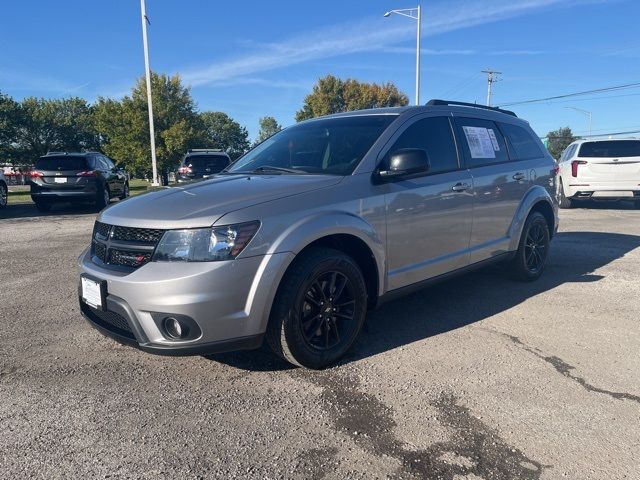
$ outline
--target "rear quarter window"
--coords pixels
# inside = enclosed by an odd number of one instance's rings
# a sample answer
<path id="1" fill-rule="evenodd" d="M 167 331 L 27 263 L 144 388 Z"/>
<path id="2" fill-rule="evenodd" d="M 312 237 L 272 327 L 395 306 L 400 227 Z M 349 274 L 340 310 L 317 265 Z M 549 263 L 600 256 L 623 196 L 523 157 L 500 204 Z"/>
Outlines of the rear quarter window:
<path id="1" fill-rule="evenodd" d="M 528 160 L 542 157 L 543 154 L 538 144 L 529 131 L 519 126 L 511 124 L 501 123 L 500 126 L 509 142 L 513 152 L 512 156 L 514 160 Z"/>

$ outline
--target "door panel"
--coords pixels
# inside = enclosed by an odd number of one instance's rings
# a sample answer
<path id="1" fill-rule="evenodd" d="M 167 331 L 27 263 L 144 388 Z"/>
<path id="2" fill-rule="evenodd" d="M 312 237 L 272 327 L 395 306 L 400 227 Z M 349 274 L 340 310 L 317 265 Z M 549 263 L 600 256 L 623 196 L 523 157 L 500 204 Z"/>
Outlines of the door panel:
<path id="1" fill-rule="evenodd" d="M 387 192 L 385 196 L 387 220 L 387 251 L 388 289 L 393 290 L 466 266 L 468 261 L 468 251 L 472 222 L 473 200 L 472 177 L 466 169 L 461 171 L 449 117 L 437 116 L 423 116 L 413 122 L 400 132 L 387 152 L 386 159 L 396 151 L 407 148 L 418 148 L 426 150 L 431 166 L 429 174 L 416 178 L 401 180 L 386 184 Z"/>

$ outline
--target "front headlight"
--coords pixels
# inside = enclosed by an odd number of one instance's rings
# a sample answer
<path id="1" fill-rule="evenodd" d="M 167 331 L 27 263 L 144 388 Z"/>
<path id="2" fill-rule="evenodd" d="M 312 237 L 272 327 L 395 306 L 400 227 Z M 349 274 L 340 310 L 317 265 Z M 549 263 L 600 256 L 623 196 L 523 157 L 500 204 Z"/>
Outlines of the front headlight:
<path id="1" fill-rule="evenodd" d="M 260 225 L 260 221 L 253 221 L 239 224 L 199 229 L 169 230 L 165 232 L 155 251 L 153 261 L 166 261 L 171 262 L 176 261 L 197 262 L 230 260 L 236 258 L 254 236 Z"/>

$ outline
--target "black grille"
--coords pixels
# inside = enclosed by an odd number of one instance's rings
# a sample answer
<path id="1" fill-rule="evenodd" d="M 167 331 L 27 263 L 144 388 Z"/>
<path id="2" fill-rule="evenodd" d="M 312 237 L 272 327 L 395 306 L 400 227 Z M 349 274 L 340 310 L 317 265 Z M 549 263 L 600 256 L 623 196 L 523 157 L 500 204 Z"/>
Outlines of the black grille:
<path id="1" fill-rule="evenodd" d="M 104 265 L 111 265 L 120 267 L 137 268 L 151 261 L 156 246 L 165 230 L 116 226 L 99 222 L 95 222 L 92 243 L 92 255 Z"/>
<path id="2" fill-rule="evenodd" d="M 113 228 L 112 239 L 120 241 L 128 241 L 148 243 L 157 243 L 161 238 L 164 231 L 159 229 L 134 228 L 128 227 L 114 226 Z"/>
<path id="3" fill-rule="evenodd" d="M 116 313 L 109 311 L 103 311 L 92 307 L 82 302 L 81 304 L 81 308 L 84 314 L 94 323 L 101 327 L 120 335 L 134 340 L 135 338 L 126 319 L 122 316 Z"/>
<path id="4" fill-rule="evenodd" d="M 136 268 L 147 263 L 151 260 L 152 253 L 145 253 L 137 251 L 126 251 L 113 248 L 109 250 L 109 261 L 106 263 L 117 265 L 127 266 Z"/>

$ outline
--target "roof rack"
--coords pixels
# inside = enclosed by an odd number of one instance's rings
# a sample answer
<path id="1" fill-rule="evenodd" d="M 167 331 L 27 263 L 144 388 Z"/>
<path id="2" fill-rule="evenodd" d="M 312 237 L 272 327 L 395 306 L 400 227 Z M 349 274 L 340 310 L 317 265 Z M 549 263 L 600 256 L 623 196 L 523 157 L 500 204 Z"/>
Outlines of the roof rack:
<path id="1" fill-rule="evenodd" d="M 190 149 L 186 152 L 188 153 L 197 152 L 214 152 L 221 153 L 224 151 L 221 149 L 205 148 L 203 149 Z"/>
<path id="2" fill-rule="evenodd" d="M 488 106 L 472 103 L 458 101 L 454 101 L 435 99 L 433 99 L 426 103 L 427 106 L 442 105 L 450 105 L 463 106 L 488 110 L 495 111 L 517 117 L 517 115 L 513 111 L 501 109 L 502 108 Z"/>
<path id="3" fill-rule="evenodd" d="M 67 152 L 59 151 L 48 151 L 45 155 L 45 156 L 54 155 L 65 155 L 69 154 Z"/>

